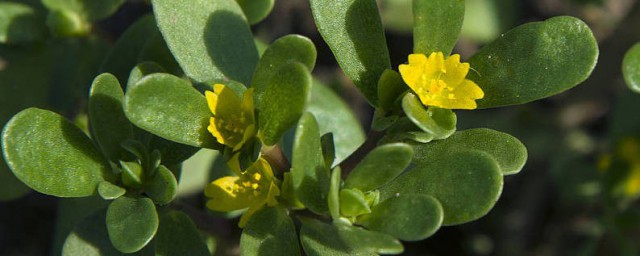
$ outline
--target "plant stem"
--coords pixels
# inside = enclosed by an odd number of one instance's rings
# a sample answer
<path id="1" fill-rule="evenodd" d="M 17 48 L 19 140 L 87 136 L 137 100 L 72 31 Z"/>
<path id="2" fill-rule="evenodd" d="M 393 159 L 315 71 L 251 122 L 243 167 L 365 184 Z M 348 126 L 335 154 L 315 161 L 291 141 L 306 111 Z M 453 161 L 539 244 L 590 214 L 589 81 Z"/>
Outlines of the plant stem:
<path id="1" fill-rule="evenodd" d="M 340 164 L 342 171 L 342 177 L 346 177 L 362 160 L 370 151 L 376 147 L 378 143 L 383 137 L 385 133 L 380 131 L 376 131 L 372 129 L 368 133 L 366 137 L 366 141 L 353 153 Z"/>

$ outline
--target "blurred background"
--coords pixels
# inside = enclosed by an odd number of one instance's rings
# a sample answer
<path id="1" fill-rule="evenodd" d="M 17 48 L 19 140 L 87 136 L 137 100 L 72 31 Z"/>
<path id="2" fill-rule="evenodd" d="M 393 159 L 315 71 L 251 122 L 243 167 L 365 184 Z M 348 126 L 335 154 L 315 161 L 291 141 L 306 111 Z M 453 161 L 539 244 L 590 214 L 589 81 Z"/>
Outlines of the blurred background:
<path id="1" fill-rule="evenodd" d="M 640 1 L 630 0 L 466 0 L 467 8 L 462 34 L 454 51 L 466 59 L 481 47 L 515 26 L 528 22 L 541 21 L 554 16 L 569 15 L 581 18 L 591 27 L 599 43 L 600 53 L 599 61 L 591 77 L 584 83 L 571 90 L 550 98 L 523 105 L 488 110 L 458 111 L 458 130 L 479 127 L 486 127 L 509 133 L 522 141 L 529 149 L 529 160 L 520 174 L 505 177 L 503 195 L 492 211 L 480 220 L 459 226 L 444 227 L 432 237 L 420 242 L 405 242 L 405 255 L 639 255 L 640 248 L 640 206 L 637 201 L 640 191 L 640 170 L 625 155 L 640 155 L 640 95 L 635 95 L 625 86 L 621 71 L 623 55 L 632 45 L 640 41 Z M 108 51 L 127 28 L 140 17 L 151 12 L 151 6 L 145 1 L 129 0 L 112 16 L 95 23 L 89 38 L 54 38 L 43 24 L 41 34 L 24 42 L 0 42 L 0 125 L 4 125 L 12 115 L 24 108 L 34 106 L 51 109 L 86 127 L 86 107 L 88 90 Z M 72 219 L 80 213 L 73 207 L 101 207 L 94 199 L 75 200 L 59 199 L 33 192 L 18 183 L 2 161 L 0 168 L 0 255 L 57 255 L 66 230 L 73 226 Z M 364 131 L 368 131 L 373 111 L 340 70 L 329 48 L 316 30 L 307 0 L 276 0 L 273 11 L 266 20 L 252 27 L 255 35 L 266 44 L 286 34 L 301 34 L 313 40 L 318 50 L 318 60 L 313 74 L 321 82 L 327 85 L 352 107 Z M 393 68 L 403 63 L 412 51 L 412 31 L 411 0 L 378 0 Z M 220 174 L 224 167 L 214 151 L 202 150 L 184 164 L 179 207 L 186 211 L 202 209 L 202 186 Z M 228 220 L 220 214 L 214 223 L 200 223 L 200 227 L 216 232 L 217 255 L 239 255 L 238 243 L 240 232 L 236 227 L 236 220 Z M 45 19 L 47 10 L 37 0 L 0 1 L 19 2 L 30 6 Z M 195 212 L 192 216 L 209 213 Z"/>

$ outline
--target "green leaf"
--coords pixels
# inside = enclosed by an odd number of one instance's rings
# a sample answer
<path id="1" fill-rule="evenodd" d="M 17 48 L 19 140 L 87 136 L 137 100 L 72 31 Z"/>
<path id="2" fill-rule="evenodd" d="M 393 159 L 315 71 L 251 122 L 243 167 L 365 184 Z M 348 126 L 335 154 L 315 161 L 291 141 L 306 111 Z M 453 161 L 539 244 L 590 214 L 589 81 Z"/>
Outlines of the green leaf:
<path id="1" fill-rule="evenodd" d="M 134 87 L 138 81 L 139 81 L 144 77 L 151 74 L 158 73 L 167 73 L 165 69 L 156 63 L 154 62 L 144 62 L 136 65 L 131 71 L 128 78 L 126 83 L 126 87 L 127 91 Z"/>
<path id="2" fill-rule="evenodd" d="M 384 70 L 390 69 L 390 60 L 384 33 L 377 6 L 375 0 L 310 0 L 311 8 L 316 25 L 320 33 L 331 49 L 338 63 L 345 73 L 360 90 L 372 105 L 378 106 L 378 94 L 377 83 Z"/>
<path id="3" fill-rule="evenodd" d="M 122 253 L 115 248 L 110 241 L 105 223 L 106 215 L 104 209 L 98 212 L 81 221 L 65 239 L 61 252 L 63 256 L 73 256 L 80 255 L 103 256 L 151 256 L 155 255 L 155 248 L 153 244 L 150 244 L 140 251 L 132 254 L 126 254 Z"/>
<path id="4" fill-rule="evenodd" d="M 332 219 L 336 220 L 340 218 L 340 197 L 341 181 L 342 183 L 341 176 L 341 169 L 338 165 L 331 173 L 330 180 L 330 186 L 328 194 L 328 206 L 330 214 Z"/>
<path id="5" fill-rule="evenodd" d="M 153 15 L 146 15 L 138 19 L 135 23 L 134 23 L 122 34 L 108 53 L 101 66 L 100 71 L 102 73 L 108 72 L 117 77 L 121 85 L 131 85 L 127 83 L 132 68 L 134 68 L 138 63 L 138 56 L 144 47 L 148 39 L 158 32 L 158 30 Z"/>
<path id="6" fill-rule="evenodd" d="M 273 8 L 274 4 L 274 0 L 236 0 L 242 9 L 249 23 L 253 25 L 261 21 L 267 17 Z"/>
<path id="7" fill-rule="evenodd" d="M 141 128 L 165 139 L 192 146 L 201 147 L 218 148 L 214 138 L 207 130 L 211 113 L 203 95 L 190 85 L 187 81 L 171 75 L 158 73 L 147 76 L 140 80 L 134 88 L 128 91 L 125 97 L 124 109 L 127 116 L 132 123 Z"/>
<path id="8" fill-rule="evenodd" d="M 392 197 L 377 205 L 373 208 L 371 214 L 365 216 L 361 219 L 357 219 L 359 223 L 371 230 L 382 232 L 393 236 L 399 239 L 407 241 L 416 241 L 424 239 L 434 234 L 442 224 L 443 218 L 443 210 L 441 205 L 437 200 L 430 196 L 417 194 L 404 194 L 397 197 Z"/>
<path id="9" fill-rule="evenodd" d="M 116 199 L 122 196 L 126 193 L 126 190 L 123 188 L 113 184 L 113 183 L 106 181 L 104 181 L 99 184 L 98 188 L 98 192 L 101 197 L 106 200 L 111 200 Z"/>
<path id="10" fill-rule="evenodd" d="M 367 255 L 390 254 L 398 254 L 402 253 L 404 249 L 401 243 L 392 237 L 378 232 L 370 231 L 358 227 L 336 224 L 338 225 L 329 225 L 313 219 L 304 219 L 300 234 L 300 239 L 305 253 L 310 256 L 321 256 L 330 255 L 334 256 Z"/>
<path id="11" fill-rule="evenodd" d="M 573 87 L 585 80 L 591 73 L 597 61 L 598 53 L 597 43 L 589 27 L 579 19 L 566 16 L 552 18 L 542 22 L 534 22 L 522 25 L 502 35 L 495 41 L 484 47 L 469 60 L 472 69 L 467 78 L 475 82 L 481 87 L 485 94 L 484 98 L 478 101 L 478 108 L 487 108 L 526 103 L 560 93 Z"/>
<path id="12" fill-rule="evenodd" d="M 379 105 L 383 110 L 388 111 L 392 110 L 394 106 L 397 99 L 405 92 L 409 89 L 398 72 L 390 69 L 386 69 L 382 74 L 378 82 L 378 91 Z"/>
<path id="13" fill-rule="evenodd" d="M 95 194 L 99 183 L 104 180 L 111 181 L 115 180 L 110 167 L 90 139 L 78 128 L 58 114 L 45 110 L 34 108 L 29 108 L 18 113 L 8 122 L 3 131 L 2 138 L 3 152 L 8 165 L 19 180 L 38 192 L 59 197 L 82 197 Z"/>
<path id="14" fill-rule="evenodd" d="M 328 194 L 330 185 L 328 168 L 325 166 L 320 141 L 320 137 L 318 125 L 314 116 L 310 113 L 304 113 L 300 120 L 295 135 L 293 150 L 291 175 L 294 189 L 299 200 L 310 210 L 318 214 L 324 214 L 328 213 Z"/>
<path id="15" fill-rule="evenodd" d="M 367 154 L 367 156 L 353 169 L 345 181 L 344 188 L 356 188 L 362 191 L 368 191 L 376 189 L 380 187 L 394 179 L 404 171 L 409 165 L 413 157 L 413 149 L 409 145 L 401 143 L 396 143 L 392 144 L 388 144 L 377 147 Z"/>
<path id="16" fill-rule="evenodd" d="M 296 228 L 292 220 L 287 214 L 285 209 L 280 207 L 265 207 L 254 215 L 249 221 L 246 227 L 243 229 L 240 241 L 240 254 L 244 256 L 281 255 L 292 255 L 290 256 L 300 255 L 300 249 L 298 243 L 298 237 L 296 233 Z"/>
<path id="17" fill-rule="evenodd" d="M 263 94 L 259 104 L 257 106 L 260 135 L 263 142 L 267 145 L 273 145 L 279 142 L 286 131 L 296 124 L 303 112 L 308 98 L 311 85 L 311 75 L 307 67 L 300 63 L 292 62 L 288 65 L 284 66 L 272 77 Z"/>
<path id="18" fill-rule="evenodd" d="M 363 192 L 359 190 L 354 188 L 355 189 L 344 189 L 340 190 L 340 212 L 342 216 L 355 217 L 372 212 L 370 208 Z"/>
<path id="19" fill-rule="evenodd" d="M 172 201 L 175 197 L 177 193 L 178 187 L 178 183 L 175 176 L 173 174 L 169 169 L 162 165 L 156 169 L 156 173 L 149 180 L 145 181 L 144 186 L 145 192 L 155 203 L 159 205 L 163 205 L 167 204 Z"/>
<path id="20" fill-rule="evenodd" d="M 332 133 L 326 133 L 321 136 L 321 143 L 322 153 L 325 164 L 325 166 L 329 166 L 328 167 L 332 166 L 335 159 L 335 146 Z"/>
<path id="21" fill-rule="evenodd" d="M 160 30 L 171 51 L 186 74 L 198 83 L 208 83 L 230 79 L 242 82 L 244 84 L 250 84 L 252 74 L 258 60 L 258 53 L 249 27 L 241 9 L 235 0 L 218 0 L 214 1 L 202 0 L 187 0 L 178 2 L 171 0 L 152 0 L 154 12 Z"/>
<path id="22" fill-rule="evenodd" d="M 121 168 L 122 172 L 122 180 L 123 184 L 127 187 L 134 188 L 142 188 L 142 183 L 144 179 L 144 171 L 142 166 L 136 162 L 128 162 L 120 161 Z"/>
<path id="23" fill-rule="evenodd" d="M 640 93 L 640 43 L 636 43 L 632 48 L 628 50 L 624 57 L 622 68 L 623 75 L 626 83 L 629 88 L 636 93 Z"/>
<path id="24" fill-rule="evenodd" d="M 505 175 L 516 174 L 522 169 L 527 159 L 527 149 L 518 139 L 508 134 L 485 128 L 471 129 L 458 132 L 454 134 L 446 140 L 435 141 L 427 144 L 417 145 L 414 147 L 415 155 L 414 163 L 425 164 L 435 159 L 439 159 L 458 151 L 471 150 L 478 150 L 487 153 L 496 160 L 501 171 Z"/>
<path id="25" fill-rule="evenodd" d="M 284 67 L 291 67 L 291 62 L 297 62 L 303 64 L 308 68 L 309 72 L 314 69 L 317 53 L 315 47 L 309 38 L 298 35 L 287 35 L 276 40 L 270 45 L 261 57 L 254 72 L 251 85 L 254 89 L 254 98 L 257 106 L 259 105 L 274 75 L 279 75 Z"/>
<path id="26" fill-rule="evenodd" d="M 160 222 L 155 240 L 157 245 L 156 248 L 156 255 L 172 256 L 173 255 L 183 255 L 204 256 L 211 255 L 198 230 L 192 220 L 184 213 L 177 211 L 169 211 L 160 214 Z"/>
<path id="27" fill-rule="evenodd" d="M 115 162 L 129 155 L 120 145 L 121 142 L 133 138 L 133 132 L 131 124 L 124 114 L 122 103 L 124 97 L 124 93 L 116 77 L 108 73 L 104 73 L 95 78 L 90 91 L 89 106 L 89 121 L 91 126 L 92 136 L 102 149 L 105 154 L 110 160 Z"/>
<path id="28" fill-rule="evenodd" d="M 429 195 L 435 198 L 441 203 L 444 214 L 443 225 L 457 225 L 475 220 L 485 215 L 493 206 L 497 200 L 502 190 L 503 176 L 496 161 L 489 155 L 483 152 L 467 150 L 469 151 L 457 151 L 436 159 L 432 159 L 427 163 L 418 163 L 415 168 L 407 172 L 381 189 L 381 200 L 408 194 L 420 194 Z"/>
<path id="29" fill-rule="evenodd" d="M 155 149 L 159 151 L 161 155 L 161 163 L 166 166 L 173 166 L 181 163 L 186 160 L 192 156 L 200 150 L 200 148 L 196 147 L 189 146 L 184 144 L 177 143 L 155 136 L 153 136 L 150 142 L 150 148 Z"/>
<path id="30" fill-rule="evenodd" d="M 77 0 L 42 0 L 42 3 L 51 10 L 58 10 L 69 11 L 81 15 L 84 20 L 91 21 L 95 21 L 103 19 L 115 13 L 118 9 L 126 0 L 103 0 L 97 1 L 85 0 L 81 1 Z"/>
<path id="31" fill-rule="evenodd" d="M 170 73 L 177 76 L 182 77 L 184 73 L 179 64 L 171 52 L 161 33 L 157 29 L 157 27 L 155 27 L 156 32 L 150 36 L 150 38 L 146 41 L 144 46 L 140 52 L 138 56 L 138 62 L 146 62 L 148 61 L 157 63 L 165 69 Z"/>
<path id="32" fill-rule="evenodd" d="M 433 135 L 435 139 L 445 139 L 456 131 L 457 117 L 453 111 L 449 109 L 443 109 L 432 106 L 429 106 L 426 110 L 416 95 L 412 93 L 407 93 L 402 100 L 402 107 L 408 118 L 422 130 Z"/>
<path id="33" fill-rule="evenodd" d="M 428 55 L 433 52 L 442 52 L 446 56 L 450 54 L 454 47 L 462 28 L 465 12 L 465 0 L 413 0 L 413 9 L 414 25 L 413 29 L 414 41 L 414 53 L 420 53 Z"/>
<path id="34" fill-rule="evenodd" d="M 311 97 L 307 105 L 307 111 L 313 114 L 317 121 L 320 130 L 320 134 L 333 133 L 335 148 L 335 155 L 334 166 L 340 163 L 355 151 L 365 140 L 365 134 L 359 121 L 349 106 L 334 92 L 329 88 L 321 84 L 315 80 L 311 90 Z"/>
<path id="35" fill-rule="evenodd" d="M 106 213 L 106 225 L 109 237 L 114 247 L 124 253 L 131 253 L 139 251 L 149 243 L 155 235 L 159 225 L 159 221 L 155 206 L 151 199 L 145 197 L 137 198 L 123 196 L 113 201 L 109 206 Z"/>
<path id="36" fill-rule="evenodd" d="M 8 2 L 0 2 L 0 43 L 7 44 L 19 44 L 33 42 L 39 40 L 43 37 L 45 31 L 44 26 L 44 19 L 32 8 L 28 5 L 20 3 Z"/>

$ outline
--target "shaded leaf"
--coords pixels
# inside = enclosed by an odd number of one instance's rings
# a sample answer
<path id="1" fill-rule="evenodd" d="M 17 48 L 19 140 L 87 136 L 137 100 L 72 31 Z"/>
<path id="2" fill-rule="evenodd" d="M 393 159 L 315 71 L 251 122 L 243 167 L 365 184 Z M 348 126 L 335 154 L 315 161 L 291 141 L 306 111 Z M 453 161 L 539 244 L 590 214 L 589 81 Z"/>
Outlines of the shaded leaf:
<path id="1" fill-rule="evenodd" d="M 378 106 L 378 94 L 377 83 L 384 70 L 390 69 L 390 61 L 384 33 L 377 6 L 375 0 L 311 0 L 310 4 L 314 19 L 318 30 L 331 49 L 338 63 L 345 73 L 360 90 L 372 105 Z"/>
<path id="2" fill-rule="evenodd" d="M 622 68 L 623 75 L 626 83 L 629 88 L 636 93 L 640 93 L 640 43 L 636 43 L 632 48 L 628 50 L 624 57 Z"/>
<path id="3" fill-rule="evenodd" d="M 98 188 L 98 192 L 101 197 L 106 200 L 111 200 L 116 199 L 125 194 L 126 192 L 127 191 L 123 188 L 106 181 L 104 181 L 99 184 Z"/>
<path id="4" fill-rule="evenodd" d="M 184 213 L 177 211 L 168 211 L 160 214 L 160 221 L 155 241 L 157 245 L 156 248 L 156 255 L 168 256 L 179 255 L 183 255 L 204 256 L 211 255 L 198 230 L 192 220 Z"/>
<path id="5" fill-rule="evenodd" d="M 20 3 L 8 2 L 0 2 L 0 43 L 9 44 L 16 44 L 27 43 L 39 40 L 43 37 L 45 32 L 44 19 L 32 8 L 28 5 Z"/>
<path id="6" fill-rule="evenodd" d="M 250 25 L 251 24 L 255 24 L 261 21 L 268 16 L 273 8 L 274 4 L 274 0 L 236 0 L 242 9 Z"/>
<path id="7" fill-rule="evenodd" d="M 144 186 L 145 192 L 156 204 L 163 205 L 167 204 L 172 201 L 175 197 L 177 193 L 178 187 L 178 183 L 175 176 L 173 174 L 169 169 L 162 165 L 156 169 L 155 174 L 149 179 L 145 181 Z"/>
<path id="8" fill-rule="evenodd" d="M 285 209 L 280 207 L 265 207 L 254 215 L 249 221 L 246 227 L 243 229 L 240 241 L 240 251 L 241 255 L 249 256 L 254 255 L 292 255 L 290 256 L 300 255 L 300 249 L 298 243 L 298 238 L 295 226 L 292 220 L 287 214 Z"/>
<path id="9" fill-rule="evenodd" d="M 414 21 L 413 33 L 414 39 L 414 53 L 421 53 L 428 56 L 433 52 L 442 52 L 446 56 L 450 54 L 454 47 L 462 28 L 465 12 L 465 0 L 414 0 L 412 6 Z"/>
<path id="10" fill-rule="evenodd" d="M 95 21 L 100 20 L 107 17 L 116 12 L 121 5 L 126 1 L 124 0 L 110 0 L 92 1 L 86 0 L 82 1 L 74 0 L 42 0 L 42 3 L 48 8 L 52 10 L 58 10 L 69 11 L 81 15 L 85 20 L 90 21 Z"/>
<path id="11" fill-rule="evenodd" d="M 113 201 L 109 206 L 106 213 L 106 225 L 109 237 L 114 247 L 119 251 L 125 253 L 131 253 L 139 251 L 147 245 L 154 237 L 158 228 L 159 221 L 155 206 L 151 199 L 143 197 L 137 198 L 123 196 Z"/>
<path id="12" fill-rule="evenodd" d="M 367 154 L 363 160 L 353 169 L 345 181 L 344 188 L 356 188 L 362 191 L 368 191 L 376 189 L 380 187 L 394 179 L 404 171 L 409 165 L 413 157 L 413 149 L 409 145 L 401 143 L 396 143 L 392 144 L 388 144 L 377 147 Z"/>

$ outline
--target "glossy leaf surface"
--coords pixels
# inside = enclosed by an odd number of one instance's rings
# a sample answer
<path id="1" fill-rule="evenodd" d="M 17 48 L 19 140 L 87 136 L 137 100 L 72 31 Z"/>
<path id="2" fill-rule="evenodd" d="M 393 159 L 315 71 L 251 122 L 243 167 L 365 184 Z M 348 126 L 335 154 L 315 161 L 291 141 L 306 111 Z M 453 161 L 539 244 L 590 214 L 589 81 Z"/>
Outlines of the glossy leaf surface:
<path id="1" fill-rule="evenodd" d="M 274 4 L 274 0 L 236 0 L 242 9 L 250 25 L 251 24 L 255 24 L 261 21 L 268 16 L 273 8 Z"/>
<path id="2" fill-rule="evenodd" d="M 475 220 L 485 215 L 494 205 L 502 191 L 503 177 L 498 165 L 490 155 L 479 151 L 460 151 L 449 154 L 437 159 L 432 159 L 427 163 L 418 163 L 414 169 L 407 172 L 386 186 L 381 189 L 381 200 L 407 194 L 422 194 L 432 196 L 441 203 L 444 214 L 443 225 L 456 225 Z"/>
<path id="3" fill-rule="evenodd" d="M 527 149 L 518 139 L 508 134 L 485 128 L 479 128 L 477 129 L 471 129 L 457 132 L 447 139 L 426 144 L 417 145 L 414 147 L 415 153 L 414 163 L 423 164 L 439 159 L 444 158 L 448 155 L 458 151 L 471 150 L 478 150 L 487 153 L 496 160 L 502 173 L 506 175 L 518 173 L 523 167 L 527 159 Z"/>
<path id="4" fill-rule="evenodd" d="M 558 94 L 575 86 L 583 81 L 588 77 L 595 66 L 598 55 L 598 47 L 595 39 L 589 27 L 579 19 L 567 16 L 553 17 L 545 21 L 528 23 L 511 30 L 483 48 L 468 60 L 473 71 L 469 72 L 467 79 L 474 81 L 481 87 L 485 95 L 483 99 L 477 101 L 478 108 L 486 108 L 521 104 Z"/>
<path id="5" fill-rule="evenodd" d="M 407 93 L 402 100 L 402 107 L 408 118 L 417 126 L 424 131 L 433 135 L 434 139 L 445 139 L 456 131 L 457 117 L 453 111 L 449 109 L 444 109 L 430 106 L 426 110 L 416 95 L 412 93 Z"/>
<path id="6" fill-rule="evenodd" d="M 629 88 L 636 93 L 640 93 L 640 43 L 636 43 L 632 48 L 628 50 L 624 57 L 622 68 L 623 75 L 626 83 Z"/>

